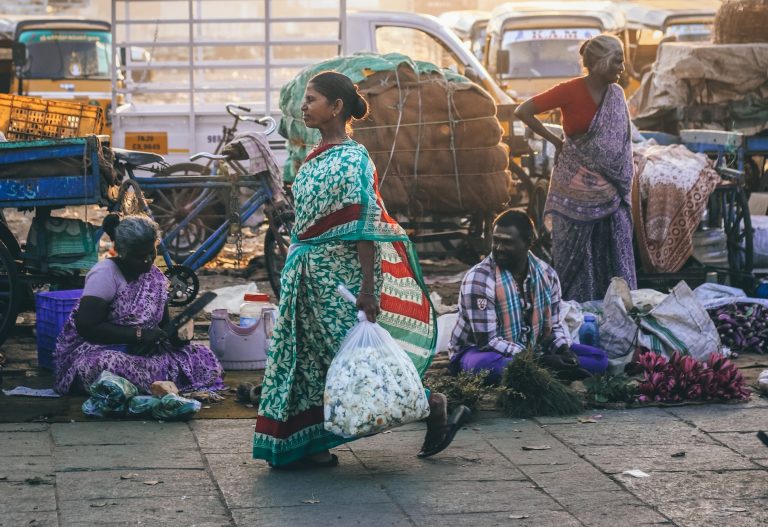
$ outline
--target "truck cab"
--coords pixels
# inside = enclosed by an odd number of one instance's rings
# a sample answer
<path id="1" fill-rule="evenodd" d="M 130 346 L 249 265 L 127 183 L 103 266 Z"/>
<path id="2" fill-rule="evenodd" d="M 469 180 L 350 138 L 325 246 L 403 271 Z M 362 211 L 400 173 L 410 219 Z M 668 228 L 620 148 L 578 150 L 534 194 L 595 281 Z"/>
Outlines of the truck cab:
<path id="1" fill-rule="evenodd" d="M 482 60 L 485 46 L 487 30 L 487 24 L 490 19 L 490 12 L 477 10 L 462 10 L 460 11 L 452 11 L 444 13 L 437 18 L 452 30 L 453 30 L 471 52 L 480 60 Z"/>
<path id="2" fill-rule="evenodd" d="M 617 4 L 627 18 L 626 67 L 630 77 L 630 83 L 626 90 L 628 94 L 635 92 L 645 73 L 649 71 L 656 60 L 659 46 L 666 42 L 703 42 L 711 40 L 716 12 L 720 4 L 720 0 L 678 0 L 673 2 L 656 0 L 641 0 L 633 2 L 622 2 Z"/>
<path id="3" fill-rule="evenodd" d="M 3 22 L 5 28 L 13 27 L 10 63 L 5 55 L 4 65 L 10 68 L 10 82 L 2 84 L 7 88 L 6 92 L 57 100 L 66 100 L 101 106 L 107 116 L 109 116 L 113 67 L 111 26 L 108 22 L 82 19 L 44 18 L 18 18 L 6 17 Z"/>
<path id="4" fill-rule="evenodd" d="M 513 99 L 520 102 L 559 83 L 582 74 L 579 49 L 583 41 L 605 32 L 621 34 L 625 26 L 624 14 L 612 2 L 516 2 L 502 4 L 493 11 L 489 22 L 484 63 L 488 71 Z"/>

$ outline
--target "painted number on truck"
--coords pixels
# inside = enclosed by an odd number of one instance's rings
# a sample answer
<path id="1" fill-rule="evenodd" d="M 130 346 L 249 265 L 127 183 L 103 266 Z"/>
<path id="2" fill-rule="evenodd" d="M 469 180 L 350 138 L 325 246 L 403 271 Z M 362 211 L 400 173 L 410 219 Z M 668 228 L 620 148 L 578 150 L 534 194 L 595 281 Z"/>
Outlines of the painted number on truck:
<path id="1" fill-rule="evenodd" d="M 154 153 L 163 155 L 168 153 L 168 143 L 167 132 L 125 132 L 125 148 L 131 150 L 136 150 Z"/>

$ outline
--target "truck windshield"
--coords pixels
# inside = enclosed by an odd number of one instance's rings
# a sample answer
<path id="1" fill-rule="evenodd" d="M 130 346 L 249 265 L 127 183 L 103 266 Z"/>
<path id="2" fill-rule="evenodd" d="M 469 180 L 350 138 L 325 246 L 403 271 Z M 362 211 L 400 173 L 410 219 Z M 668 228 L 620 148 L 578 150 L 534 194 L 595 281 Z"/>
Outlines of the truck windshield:
<path id="1" fill-rule="evenodd" d="M 665 36 L 675 35 L 678 42 L 708 41 L 712 38 L 713 24 L 698 23 L 693 24 L 673 24 L 666 27 Z"/>
<path id="2" fill-rule="evenodd" d="M 25 44 L 27 49 L 27 66 L 24 74 L 24 78 L 43 79 L 60 79 L 111 78 L 111 34 L 103 31 L 75 31 L 32 30 L 21 33 L 18 40 Z"/>
<path id="3" fill-rule="evenodd" d="M 503 35 L 501 49 L 509 50 L 509 70 L 505 72 L 499 71 L 501 78 L 513 79 L 539 77 L 563 78 L 581 75 L 580 57 L 578 51 L 583 41 L 597 35 L 601 32 L 596 28 L 557 28 L 559 29 L 507 30 Z"/>

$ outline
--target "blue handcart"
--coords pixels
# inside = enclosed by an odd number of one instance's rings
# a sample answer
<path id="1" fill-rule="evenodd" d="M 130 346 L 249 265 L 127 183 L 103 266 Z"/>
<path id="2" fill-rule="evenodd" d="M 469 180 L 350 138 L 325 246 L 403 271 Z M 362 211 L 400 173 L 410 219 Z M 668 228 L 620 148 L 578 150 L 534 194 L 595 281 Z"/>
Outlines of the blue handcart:
<path id="1" fill-rule="evenodd" d="M 14 324 L 19 311 L 32 296 L 32 288 L 37 285 L 59 283 L 65 287 L 72 287 L 73 273 L 51 273 L 52 256 L 47 254 L 49 231 L 45 228 L 33 229 L 35 239 L 19 241 L 8 226 L 2 211 L 6 209 L 34 210 L 34 221 L 43 226 L 54 209 L 77 205 L 98 205 L 110 207 L 115 205 L 119 187 L 116 173 L 112 170 L 109 151 L 96 135 L 85 138 L 58 139 L 0 143 L 0 345 L 4 341 Z M 98 240 L 94 232 L 90 241 L 94 247 Z M 29 247 L 35 247 L 34 255 L 30 253 Z"/>

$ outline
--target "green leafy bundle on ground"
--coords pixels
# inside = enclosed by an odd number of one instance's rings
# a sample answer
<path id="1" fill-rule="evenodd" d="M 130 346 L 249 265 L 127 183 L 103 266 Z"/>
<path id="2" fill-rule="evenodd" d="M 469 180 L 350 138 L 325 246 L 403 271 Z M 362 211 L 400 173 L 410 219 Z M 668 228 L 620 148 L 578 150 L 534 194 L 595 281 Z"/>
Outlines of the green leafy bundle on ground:
<path id="1" fill-rule="evenodd" d="M 498 400 L 499 405 L 507 416 L 518 418 L 526 418 L 538 416 L 554 416 L 575 414 L 583 410 L 583 406 L 581 398 L 577 393 L 557 380 L 552 373 L 540 365 L 532 351 L 525 351 L 516 356 L 505 370 L 501 384 L 502 390 Z"/>
<path id="2" fill-rule="evenodd" d="M 629 403 L 633 401 L 637 393 L 637 385 L 624 373 L 616 375 L 604 374 L 591 377 L 584 380 L 583 383 L 586 389 L 586 398 L 588 403 L 593 404 L 622 403 Z"/>
<path id="3" fill-rule="evenodd" d="M 442 393 L 447 396 L 449 412 L 459 405 L 465 405 L 474 413 L 479 410 L 482 401 L 489 401 L 492 405 L 502 390 L 497 386 L 487 384 L 488 370 L 482 370 L 476 373 L 461 372 L 456 376 L 430 374 L 425 380 L 425 384 L 431 391 Z"/>

